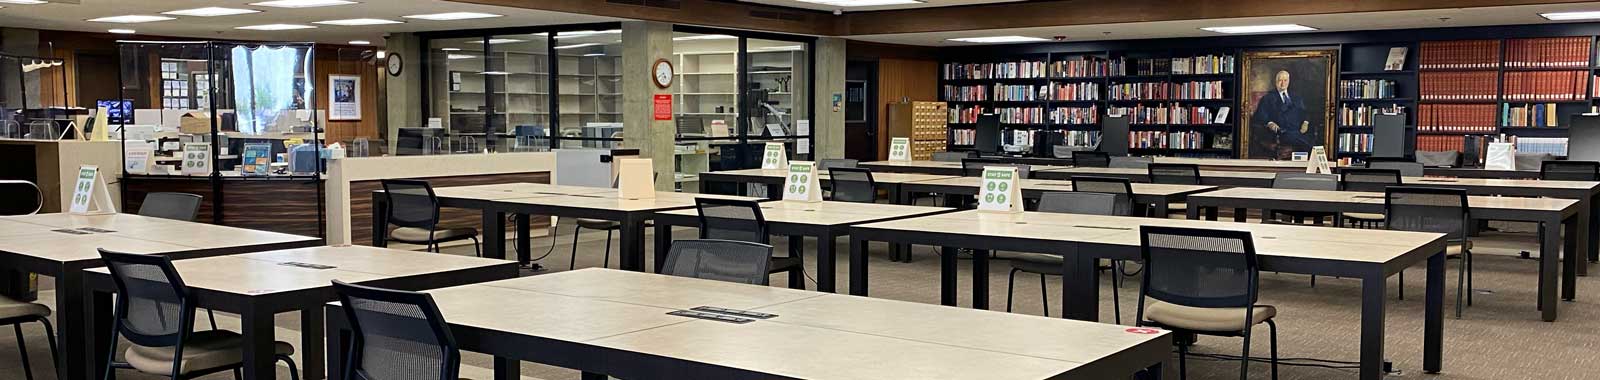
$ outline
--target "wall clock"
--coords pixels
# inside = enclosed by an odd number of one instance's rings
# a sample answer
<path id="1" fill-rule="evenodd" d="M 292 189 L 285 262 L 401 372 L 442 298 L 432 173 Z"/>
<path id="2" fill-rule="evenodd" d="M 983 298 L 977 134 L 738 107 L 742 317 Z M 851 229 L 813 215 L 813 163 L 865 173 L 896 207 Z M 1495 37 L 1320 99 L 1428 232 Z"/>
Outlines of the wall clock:
<path id="1" fill-rule="evenodd" d="M 673 66 L 667 59 L 658 59 L 654 64 L 652 68 L 652 78 L 654 83 L 658 88 L 665 89 L 671 86 L 675 75 Z"/>
<path id="2" fill-rule="evenodd" d="M 398 76 L 401 74 L 403 67 L 403 60 L 400 54 L 390 52 L 387 56 L 386 60 L 387 66 L 387 73 L 392 76 Z"/>

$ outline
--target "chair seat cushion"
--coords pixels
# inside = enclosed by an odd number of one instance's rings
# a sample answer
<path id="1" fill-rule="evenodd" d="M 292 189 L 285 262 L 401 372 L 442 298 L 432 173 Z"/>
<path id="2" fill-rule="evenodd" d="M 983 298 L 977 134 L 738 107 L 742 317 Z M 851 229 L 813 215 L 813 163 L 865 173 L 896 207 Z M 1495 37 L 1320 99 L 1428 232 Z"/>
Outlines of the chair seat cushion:
<path id="1" fill-rule="evenodd" d="M 580 227 L 585 229 L 606 230 L 620 229 L 621 223 L 613 220 L 582 218 L 576 218 L 575 222 Z"/>
<path id="2" fill-rule="evenodd" d="M 36 303 L 18 301 L 0 295 L 0 320 L 7 319 L 29 317 L 45 317 L 50 315 L 51 311 L 47 306 Z"/>
<path id="3" fill-rule="evenodd" d="M 393 230 L 390 234 L 390 239 L 406 243 L 425 244 L 429 243 L 429 230 L 422 228 L 403 227 Z M 432 235 L 434 242 L 441 242 L 465 239 L 478 236 L 478 230 L 468 227 L 461 228 L 452 228 L 436 229 Z"/>
<path id="4" fill-rule="evenodd" d="M 1242 331 L 1244 327 L 1244 317 L 1246 312 L 1244 308 L 1208 308 L 1192 307 L 1162 302 L 1151 299 L 1146 307 L 1144 318 L 1149 321 L 1174 328 L 1206 332 L 1235 332 Z M 1250 326 L 1259 324 L 1276 316 L 1276 310 L 1273 306 L 1263 305 L 1256 305 L 1252 310 Z"/>
<path id="5" fill-rule="evenodd" d="M 1381 221 L 1386 219 L 1384 214 L 1380 213 L 1358 213 L 1348 212 L 1342 215 L 1346 218 L 1362 220 L 1372 220 Z"/>
<path id="6" fill-rule="evenodd" d="M 1010 259 L 1010 263 L 1013 268 L 1030 273 L 1049 275 L 1061 275 L 1063 272 L 1063 257 L 1058 255 L 1033 253 L 1022 253 Z"/>
<path id="7" fill-rule="evenodd" d="M 180 375 L 239 365 L 243 359 L 242 336 L 235 332 L 223 330 L 212 330 L 193 333 L 184 345 L 182 363 L 179 368 Z M 146 347 L 134 345 L 125 352 L 126 362 L 140 372 L 168 376 L 172 368 L 174 347 Z M 294 349 L 290 344 L 283 342 L 274 342 L 275 355 L 290 355 L 294 353 Z"/>

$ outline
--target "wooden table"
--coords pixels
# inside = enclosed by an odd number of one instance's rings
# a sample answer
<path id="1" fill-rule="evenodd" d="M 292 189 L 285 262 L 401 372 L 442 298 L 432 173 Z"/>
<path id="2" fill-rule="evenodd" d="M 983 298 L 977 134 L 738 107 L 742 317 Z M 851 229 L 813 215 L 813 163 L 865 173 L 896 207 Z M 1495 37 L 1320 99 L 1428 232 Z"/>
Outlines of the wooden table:
<path id="1" fill-rule="evenodd" d="M 817 268 L 816 279 L 819 291 L 828 292 L 836 291 L 834 247 L 838 237 L 848 235 L 849 226 L 859 224 L 953 211 L 953 208 L 887 204 L 838 202 L 829 201 L 813 203 L 793 201 L 769 201 L 761 204 L 762 213 L 770 234 L 789 237 L 790 255 L 803 255 L 805 236 L 817 237 Z M 656 213 L 656 247 L 670 246 L 670 227 L 675 226 L 699 227 L 698 210 L 687 209 Z M 655 253 L 656 272 L 660 272 L 667 250 L 657 249 Z M 790 288 L 803 289 L 803 278 L 791 275 Z"/>
<path id="2" fill-rule="evenodd" d="M 130 253 L 157 254 L 180 258 L 194 258 L 310 246 L 321 243 L 317 238 L 124 214 L 94 215 L 40 214 L 27 216 L 0 217 L 0 268 L 56 278 L 56 304 L 54 309 L 61 349 L 59 372 L 64 379 L 92 379 L 101 368 L 94 365 L 92 349 L 97 346 L 89 339 L 90 321 L 85 308 L 94 304 L 111 302 L 109 297 L 91 296 L 84 286 L 83 269 L 102 265 L 97 248 Z M 89 232 L 80 228 L 94 228 L 111 232 Z"/>
<path id="3" fill-rule="evenodd" d="M 1540 224 L 1541 232 L 1538 303 L 1544 321 L 1554 321 L 1557 316 L 1556 292 L 1558 261 L 1561 256 L 1563 225 L 1566 235 L 1565 252 L 1581 252 L 1576 248 L 1584 244 L 1579 227 L 1581 223 L 1579 201 L 1566 199 L 1469 196 L 1468 202 L 1472 219 L 1532 222 Z M 1218 208 L 1231 208 L 1235 210 L 1235 222 L 1242 222 L 1245 209 L 1289 211 L 1382 213 L 1386 210 L 1384 193 L 1252 188 L 1234 188 L 1190 196 L 1188 215 L 1190 219 L 1204 218 L 1215 221 Z M 1577 269 L 1585 264 L 1578 259 L 1582 254 L 1566 254 L 1564 268 L 1561 272 L 1562 298 L 1569 301 L 1575 298 Z"/>
<path id="4" fill-rule="evenodd" d="M 1525 179 L 1539 179 L 1543 176 L 1539 170 L 1506 170 L 1477 168 L 1455 167 L 1426 167 L 1425 174 L 1429 176 L 1439 176 L 1469 178 Z"/>
<path id="5" fill-rule="evenodd" d="M 1120 379 L 1147 368 L 1158 370 L 1171 351 L 1171 333 L 1137 334 L 1121 326 L 876 299 L 593 268 L 430 291 L 462 350 L 495 355 L 495 379 L 517 379 L 521 360 L 584 371 L 583 378 L 790 379 Z M 777 314 L 772 318 L 740 324 L 681 317 L 666 313 L 701 306 L 712 306 Z M 328 307 L 328 332 L 347 327 L 337 303 Z M 328 363 L 340 363 L 339 350 L 329 349 Z M 347 347 L 347 340 L 329 341 L 329 347 Z"/>
<path id="6" fill-rule="evenodd" d="M 777 199 L 781 198 L 781 187 L 786 181 L 788 174 L 787 170 L 769 169 L 742 169 L 735 170 L 700 173 L 702 183 L 732 183 L 738 185 L 753 183 L 766 185 L 768 189 L 768 198 Z M 909 200 L 897 198 L 901 193 L 899 188 L 905 184 L 938 179 L 951 178 L 953 175 L 945 175 L 885 172 L 881 173 L 875 171 L 872 175 L 876 187 L 889 193 L 892 202 L 898 204 L 909 203 Z M 818 178 L 824 185 L 831 184 L 831 176 L 825 171 L 819 171 Z M 739 195 L 744 195 L 745 186 L 736 186 L 740 191 Z"/>
<path id="7" fill-rule="evenodd" d="M 1033 177 L 1039 179 L 1068 180 L 1075 176 L 1093 176 L 1123 178 L 1137 182 L 1150 182 L 1147 169 L 1141 168 L 1072 167 L 1047 170 L 1036 172 Z M 1204 185 L 1235 187 L 1239 186 L 1260 187 L 1270 187 L 1277 173 L 1270 172 L 1230 171 L 1200 170 L 1201 182 Z"/>
<path id="8" fill-rule="evenodd" d="M 875 175 L 879 173 L 909 173 L 960 176 L 966 175 L 962 162 L 936 161 L 871 161 L 858 163 L 859 167 L 872 170 Z"/>
<path id="9" fill-rule="evenodd" d="M 1166 216 L 1170 203 L 1182 203 L 1187 195 L 1214 190 L 1217 186 L 1193 185 L 1176 185 L 1137 183 L 1132 185 L 1134 203 L 1155 205 L 1154 215 Z M 900 191 L 906 192 L 896 198 L 909 199 L 913 193 L 936 193 L 950 195 L 977 195 L 982 181 L 977 177 L 951 177 L 947 178 L 907 183 L 900 186 Z M 1020 179 L 1019 184 L 1024 198 L 1037 199 L 1045 192 L 1065 192 L 1073 190 L 1071 181 L 1057 180 Z"/>
<path id="10" fill-rule="evenodd" d="M 665 192 L 657 192 L 655 199 L 620 198 L 616 189 L 524 183 L 516 184 L 435 188 L 440 207 L 477 209 L 482 211 L 483 240 L 483 256 L 497 259 L 506 257 L 504 240 L 495 237 L 504 236 L 507 214 L 516 215 L 515 223 L 518 261 L 527 264 L 531 256 L 528 215 L 552 215 L 566 217 L 601 219 L 617 221 L 621 224 L 619 252 L 622 269 L 644 271 L 644 243 L 645 223 L 655 212 L 695 207 L 695 198 L 710 198 L 759 200 L 755 198 L 723 195 Z M 373 235 L 373 246 L 383 247 L 387 244 L 386 223 L 388 203 L 382 191 L 374 191 L 373 196 L 373 230 L 379 232 Z"/>
<path id="11" fill-rule="evenodd" d="M 972 268 L 974 308 L 987 309 L 989 266 L 987 250 L 1001 250 L 1064 255 L 1063 315 L 1073 319 L 1098 320 L 1099 272 L 1097 265 L 1099 259 L 1138 260 L 1141 256 L 1139 226 L 1148 225 L 1252 231 L 1262 271 L 1269 271 L 1354 278 L 1362 280 L 1360 379 L 1375 380 L 1382 377 L 1386 286 L 1387 278 L 1416 263 L 1427 262 L 1423 363 L 1425 372 L 1437 373 L 1441 366 L 1445 238 L 1444 234 L 1217 222 L 1207 221 L 1025 212 L 1016 214 L 975 211 L 964 211 L 853 226 L 851 230 L 850 267 L 850 292 L 855 295 L 868 295 L 867 241 L 879 241 L 942 246 L 941 300 L 944 305 L 956 305 L 957 247 L 974 249 Z"/>

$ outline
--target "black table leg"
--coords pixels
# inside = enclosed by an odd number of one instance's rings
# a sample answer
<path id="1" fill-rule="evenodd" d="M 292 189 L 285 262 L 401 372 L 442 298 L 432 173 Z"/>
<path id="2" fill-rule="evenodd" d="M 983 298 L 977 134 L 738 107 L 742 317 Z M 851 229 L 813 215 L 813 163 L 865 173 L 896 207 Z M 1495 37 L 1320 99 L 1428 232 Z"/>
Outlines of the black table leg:
<path id="1" fill-rule="evenodd" d="M 1246 222 L 1248 214 L 1248 209 L 1244 208 L 1235 208 L 1233 217 L 1234 221 L 1240 223 Z"/>
<path id="2" fill-rule="evenodd" d="M 485 208 L 482 212 L 483 244 L 484 258 L 505 259 L 506 253 L 504 248 L 505 242 L 505 213 Z"/>
<path id="3" fill-rule="evenodd" d="M 941 304 L 947 306 L 957 306 L 958 269 L 957 266 L 959 249 L 952 247 L 940 247 L 940 254 L 941 269 L 940 282 L 940 296 Z"/>
<path id="4" fill-rule="evenodd" d="M 661 273 L 666 261 L 665 259 L 670 250 L 673 239 L 671 232 L 671 226 L 658 221 L 654 227 L 654 273 Z"/>
<path id="5" fill-rule="evenodd" d="M 788 272 L 788 278 L 789 288 L 805 290 L 805 279 L 803 275 L 803 268 L 804 237 L 799 235 L 788 235 L 789 245 L 789 253 L 790 257 L 799 259 L 802 264 L 800 269 L 795 269 Z"/>
<path id="6" fill-rule="evenodd" d="M 1064 270 L 1062 300 L 1062 314 L 1064 318 L 1087 321 L 1098 321 L 1099 313 L 1098 292 L 1099 280 L 1098 259 L 1088 255 L 1080 255 L 1075 247 L 1070 252 L 1062 252 Z"/>
<path id="7" fill-rule="evenodd" d="M 388 205 L 386 197 L 374 192 L 371 196 L 371 202 L 373 206 L 371 217 L 371 230 L 372 235 L 371 242 L 372 246 L 377 247 L 386 247 L 387 235 L 387 230 L 386 226 L 387 222 Z"/>
<path id="8" fill-rule="evenodd" d="M 897 183 L 892 185 L 888 192 L 891 195 L 891 203 L 901 205 L 911 205 L 915 198 L 912 194 L 905 192 L 902 184 Z M 892 261 L 896 261 L 911 262 L 912 249 L 910 244 L 902 243 L 894 243 L 890 245 L 890 256 Z"/>
<path id="9" fill-rule="evenodd" d="M 581 380 L 608 380 L 607 376 L 603 374 L 587 372 L 581 372 Z"/>
<path id="10" fill-rule="evenodd" d="M 514 359 L 497 356 L 493 359 L 494 365 L 494 374 L 493 376 L 495 380 L 521 380 L 521 374 L 520 367 L 521 361 Z M 584 379 L 589 379 L 586 374 Z"/>
<path id="11" fill-rule="evenodd" d="M 1163 362 L 1158 362 L 1135 375 L 1137 380 L 1163 380 Z"/>
<path id="12" fill-rule="evenodd" d="M 243 380 L 254 380 L 275 379 L 274 336 L 274 319 L 271 313 L 256 310 L 252 305 L 246 305 L 240 314 L 243 351 Z"/>
<path id="13" fill-rule="evenodd" d="M 1558 291 L 1557 290 L 1560 258 L 1562 222 L 1553 220 L 1541 223 L 1543 238 L 1540 249 L 1540 259 L 1538 301 L 1542 319 L 1547 322 L 1554 322 L 1557 318 L 1559 306 L 1557 302 Z"/>
<path id="14" fill-rule="evenodd" d="M 58 341 L 61 345 L 61 360 L 65 368 L 58 367 L 59 377 L 65 379 L 104 378 L 106 361 L 109 357 L 114 319 L 111 293 L 88 290 L 82 283 L 81 269 L 70 269 L 71 273 L 57 277 L 57 307 L 54 314 L 57 322 Z M 73 331 L 74 326 L 79 330 Z"/>
<path id="15" fill-rule="evenodd" d="M 325 316 L 324 321 L 325 343 L 325 360 L 327 371 L 333 378 L 343 380 L 345 368 L 343 361 L 345 353 L 349 352 L 352 338 L 348 323 L 342 310 L 335 306 L 324 306 L 323 311 Z"/>
<path id="16" fill-rule="evenodd" d="M 1382 365 L 1385 359 L 1384 355 L 1386 291 L 1386 277 L 1380 272 L 1362 278 L 1362 305 L 1360 325 L 1360 361 L 1359 378 L 1365 380 L 1380 380 L 1383 376 Z M 1429 289 L 1430 294 L 1435 290 Z"/>
<path id="17" fill-rule="evenodd" d="M 623 270 L 636 271 L 644 271 L 645 265 L 644 261 L 643 244 L 645 228 L 643 224 L 645 219 L 641 213 L 625 213 L 620 223 L 620 265 Z"/>
<path id="18" fill-rule="evenodd" d="M 857 238 L 852 236 L 850 240 L 849 267 L 849 274 L 850 280 L 849 287 L 851 295 L 862 296 L 868 296 L 868 262 L 867 258 L 868 250 L 868 241 Z"/>
<path id="19" fill-rule="evenodd" d="M 1593 262 L 1600 262 L 1600 242 L 1595 241 L 1600 238 L 1600 194 L 1597 194 L 1590 198 L 1587 204 L 1589 212 L 1589 217 L 1586 236 L 1587 256 L 1588 261 Z M 1580 268 L 1579 275 L 1587 275 L 1586 266 Z"/>
<path id="20" fill-rule="evenodd" d="M 1200 212 L 1201 207 L 1193 203 L 1190 203 L 1186 211 L 1186 218 L 1192 220 L 1196 220 L 1200 218 L 1201 210 Z"/>
<path id="21" fill-rule="evenodd" d="M 1424 354 L 1423 365 L 1424 371 L 1428 373 L 1439 373 L 1442 366 L 1442 348 L 1443 310 L 1445 279 L 1445 265 L 1446 257 L 1443 251 L 1429 257 L 1427 264 L 1425 300 Z"/>
<path id="22" fill-rule="evenodd" d="M 515 222 L 515 232 L 517 260 L 521 265 L 526 266 L 531 262 L 531 246 L 530 215 L 519 213 L 514 216 Z"/>
<path id="23" fill-rule="evenodd" d="M 818 291 L 831 293 L 836 291 L 836 260 L 835 251 L 837 240 L 837 236 L 830 231 L 818 237 L 816 265 L 817 287 Z"/>
<path id="24" fill-rule="evenodd" d="M 972 300 L 973 308 L 983 310 L 989 310 L 989 287 L 990 255 L 991 251 L 987 250 L 973 250 L 972 273 Z"/>
<path id="25" fill-rule="evenodd" d="M 1563 224 L 1565 232 L 1561 280 L 1562 299 L 1566 301 L 1575 301 L 1577 273 L 1588 263 L 1579 258 L 1584 254 L 1579 248 L 1581 244 L 1579 236 L 1582 232 L 1580 225 L 1583 217 L 1575 216 Z"/>
<path id="26" fill-rule="evenodd" d="M 325 378 L 323 345 L 324 325 L 324 316 L 323 311 L 319 306 L 301 310 L 302 340 L 300 350 L 301 361 L 299 366 L 303 374 L 302 378 L 308 380 L 321 380 Z"/>

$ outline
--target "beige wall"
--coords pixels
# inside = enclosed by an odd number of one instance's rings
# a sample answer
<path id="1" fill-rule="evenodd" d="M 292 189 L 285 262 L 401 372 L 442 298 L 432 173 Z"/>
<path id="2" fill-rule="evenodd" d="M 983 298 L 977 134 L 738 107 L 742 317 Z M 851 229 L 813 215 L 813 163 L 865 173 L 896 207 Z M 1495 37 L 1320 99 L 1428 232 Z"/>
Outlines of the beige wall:
<path id="1" fill-rule="evenodd" d="M 843 97 L 846 74 L 846 40 L 839 38 L 819 38 L 816 44 L 815 81 L 815 102 L 816 106 L 814 128 L 816 160 L 844 158 L 845 141 L 844 116 L 842 107 L 835 108 L 833 102 L 835 96 Z"/>

